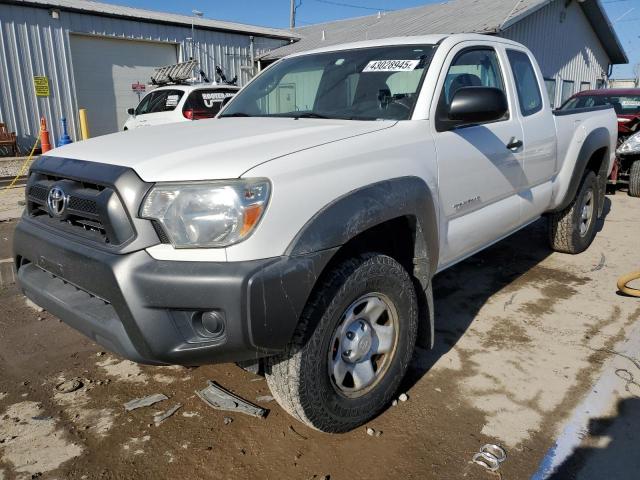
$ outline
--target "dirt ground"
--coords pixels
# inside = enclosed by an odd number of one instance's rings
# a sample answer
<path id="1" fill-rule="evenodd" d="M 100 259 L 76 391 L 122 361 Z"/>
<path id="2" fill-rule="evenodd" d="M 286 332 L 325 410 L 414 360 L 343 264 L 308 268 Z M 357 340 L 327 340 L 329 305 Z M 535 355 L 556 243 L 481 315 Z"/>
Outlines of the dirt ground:
<path id="1" fill-rule="evenodd" d="M 639 244 L 640 230 L 639 201 L 620 193 L 607 201 L 606 218 L 592 247 L 582 255 L 572 256 L 551 253 L 546 244 L 546 227 L 542 221 L 435 277 L 437 339 L 434 351 L 418 351 L 402 390 L 410 399 L 389 408 L 367 425 L 383 434 L 369 437 L 364 427 L 343 435 L 318 434 L 293 420 L 272 401 L 258 397 L 270 395 L 265 381 L 230 364 L 195 368 L 139 366 L 106 352 L 47 313 L 29 307 L 14 284 L 0 290 L 0 480 L 39 478 L 52 479 L 140 479 L 144 478 L 279 479 L 382 479 L 386 478 L 493 479 L 498 477 L 469 461 L 484 443 L 499 443 L 509 455 L 500 468 L 501 479 L 530 479 L 578 406 L 610 367 L 610 361 L 633 335 L 640 335 L 640 300 L 616 295 L 615 278 L 640 266 Z M 625 444 L 619 435 L 614 443 L 598 440 L 612 429 L 630 437 L 630 422 L 638 418 L 638 397 L 633 378 L 616 378 L 616 393 L 603 399 L 610 420 L 594 432 L 582 431 L 583 455 L 566 460 L 562 478 L 577 478 L 581 470 L 593 467 L 591 460 Z M 210 379 L 271 410 L 265 420 L 210 409 L 193 393 Z M 170 398 L 153 406 L 125 413 L 124 402 L 159 392 Z M 9 257 L 13 222 L 0 223 L 0 259 Z M 84 387 L 72 393 L 57 393 L 55 387 L 64 380 L 80 379 Z M 153 415 L 179 404 L 183 406 L 160 426 L 154 426 Z M 640 351 L 624 351 L 628 371 L 640 376 L 640 363 L 626 360 L 640 357 Z M 626 452 L 637 452 L 637 444 L 629 437 Z M 622 431 L 616 418 L 624 418 Z"/>

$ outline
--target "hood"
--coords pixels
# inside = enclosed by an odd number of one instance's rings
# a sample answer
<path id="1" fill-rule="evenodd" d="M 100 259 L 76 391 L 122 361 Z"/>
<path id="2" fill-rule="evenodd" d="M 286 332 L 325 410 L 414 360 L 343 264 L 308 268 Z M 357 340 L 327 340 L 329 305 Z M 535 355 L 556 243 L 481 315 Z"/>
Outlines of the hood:
<path id="1" fill-rule="evenodd" d="M 236 178 L 257 165 L 298 151 L 391 127 L 396 122 L 386 121 L 360 121 L 253 117 L 249 118 L 224 118 L 146 127 L 104 136 L 72 144 L 50 151 L 45 155 L 131 167 L 144 181 L 151 182 Z"/>

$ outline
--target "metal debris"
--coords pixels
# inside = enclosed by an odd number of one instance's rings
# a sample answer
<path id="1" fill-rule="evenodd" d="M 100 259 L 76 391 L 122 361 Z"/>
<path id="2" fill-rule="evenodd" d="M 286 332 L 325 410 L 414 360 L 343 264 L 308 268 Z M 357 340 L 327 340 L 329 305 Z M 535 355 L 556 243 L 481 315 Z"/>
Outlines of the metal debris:
<path id="1" fill-rule="evenodd" d="M 391 405 L 393 406 L 397 406 L 398 404 L 398 400 L 395 399 L 393 400 Z"/>
<path id="2" fill-rule="evenodd" d="M 409 398 L 407 394 L 405 393 L 403 393 L 399 395 L 398 399 L 402 402 L 406 402 L 408 399 Z"/>
<path id="3" fill-rule="evenodd" d="M 501 446 L 494 444 L 486 444 L 481 447 L 480 451 L 473 456 L 472 462 L 477 464 L 495 473 L 499 468 L 501 463 L 506 460 L 506 451 Z"/>
<path id="4" fill-rule="evenodd" d="M 34 416 L 33 415 L 32 420 L 41 421 L 49 421 L 53 420 L 53 418 L 52 416 L 44 415 L 37 415 L 39 416 Z"/>
<path id="5" fill-rule="evenodd" d="M 226 416 L 225 415 L 223 422 L 224 420 L 224 424 L 227 425 L 231 424 L 233 422 L 233 418 Z"/>
<path id="6" fill-rule="evenodd" d="M 290 425 L 289 428 L 289 430 L 303 440 L 307 440 L 308 438 L 298 432 Z"/>
<path id="7" fill-rule="evenodd" d="M 156 403 L 169 399 L 166 395 L 162 394 L 155 394 L 146 397 L 132 400 L 124 404 L 125 410 L 127 411 L 131 411 L 139 408 L 146 407 L 153 405 Z"/>
<path id="8" fill-rule="evenodd" d="M 592 272 L 598 271 L 605 267 L 606 262 L 606 258 L 604 254 L 605 253 L 601 253 L 601 257 L 599 262 L 598 265 L 597 265 L 590 270 Z"/>
<path id="9" fill-rule="evenodd" d="M 208 381 L 209 386 L 200 391 L 196 391 L 196 394 L 208 405 L 215 409 L 227 411 L 234 411 L 257 417 L 265 417 L 269 411 L 243 399 L 220 386 L 216 382 Z"/>
<path id="10" fill-rule="evenodd" d="M 375 430 L 373 428 L 367 427 L 366 429 L 366 433 L 370 436 L 374 436 L 375 434 Z"/>
<path id="11" fill-rule="evenodd" d="M 160 426 L 162 423 L 178 411 L 182 406 L 182 404 L 177 404 L 173 407 L 172 407 L 164 412 L 154 415 L 153 419 L 156 427 Z"/>
<path id="12" fill-rule="evenodd" d="M 78 390 L 83 387 L 83 382 L 78 379 L 70 379 L 72 380 L 65 381 L 55 386 L 55 390 L 60 393 L 71 393 Z"/>
<path id="13" fill-rule="evenodd" d="M 274 397 L 270 395 L 263 395 L 265 396 L 260 396 L 256 397 L 256 401 L 261 402 L 270 402 L 274 400 Z"/>

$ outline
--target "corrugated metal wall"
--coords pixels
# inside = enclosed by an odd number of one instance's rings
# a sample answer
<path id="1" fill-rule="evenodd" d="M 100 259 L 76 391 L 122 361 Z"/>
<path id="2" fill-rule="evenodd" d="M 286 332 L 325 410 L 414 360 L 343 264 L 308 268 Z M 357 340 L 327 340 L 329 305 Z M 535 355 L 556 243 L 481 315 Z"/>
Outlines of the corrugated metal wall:
<path id="1" fill-rule="evenodd" d="M 566 9 L 564 0 L 556 0 L 504 31 L 500 36 L 522 43 L 532 51 L 541 67 L 544 77 L 556 80 L 556 105 L 559 105 L 563 80 L 574 81 L 572 94 L 580 90 L 581 82 L 588 82 L 592 89 L 596 88 L 598 80 L 605 80 L 610 61 L 598 38 L 578 3 L 572 0 Z"/>
<path id="2" fill-rule="evenodd" d="M 61 11 L 58 19 L 53 19 L 47 9 L 0 4 L 0 123 L 6 123 L 9 129 L 17 132 L 22 149 L 30 148 L 39 130 L 39 117 L 44 115 L 49 123 L 52 143 L 56 142 L 60 134 L 59 118 L 67 117 L 72 138 L 78 139 L 77 108 L 69 38 L 70 33 L 82 33 L 126 39 L 146 40 L 176 43 L 180 45 L 181 59 L 187 59 L 191 54 L 191 28 L 185 27 L 147 23 L 123 19 L 104 17 Z M 213 78 L 215 65 L 222 66 L 229 79 L 237 74 L 241 84 L 249 78 L 249 73 L 240 67 L 251 67 L 249 35 L 195 29 L 194 52 L 204 71 Z M 283 45 L 287 41 L 255 36 L 254 47 L 256 56 Z M 37 98 L 34 91 L 33 76 L 48 76 L 51 92 L 49 98 Z"/>

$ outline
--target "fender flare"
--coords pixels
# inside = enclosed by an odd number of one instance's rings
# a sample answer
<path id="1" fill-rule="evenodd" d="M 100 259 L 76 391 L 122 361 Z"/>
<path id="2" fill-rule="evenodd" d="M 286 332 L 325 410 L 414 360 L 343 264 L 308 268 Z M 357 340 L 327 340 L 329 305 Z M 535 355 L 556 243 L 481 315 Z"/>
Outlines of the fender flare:
<path id="1" fill-rule="evenodd" d="M 419 333 L 419 344 L 426 346 L 433 346 L 434 332 L 434 313 L 431 280 L 437 269 L 439 253 L 438 218 L 434 198 L 426 182 L 420 178 L 413 176 L 405 176 L 371 184 L 352 191 L 338 198 L 324 207 L 307 222 L 288 246 L 285 254 L 291 256 L 307 255 L 325 250 L 336 249 L 367 230 L 388 221 L 403 217 L 408 217 L 414 220 L 414 269 L 413 273 L 423 290 L 417 292 L 421 306 L 420 324 L 429 329 Z M 425 307 L 428 313 L 424 319 Z"/>
<path id="2" fill-rule="evenodd" d="M 551 212 L 558 212 L 563 210 L 568 207 L 575 197 L 580 186 L 585 171 L 589 161 L 597 150 L 606 148 L 604 159 L 608 167 L 609 146 L 610 138 L 609 131 L 603 127 L 599 127 L 594 130 L 586 137 L 580 150 L 573 170 L 567 191 L 562 201 Z"/>

